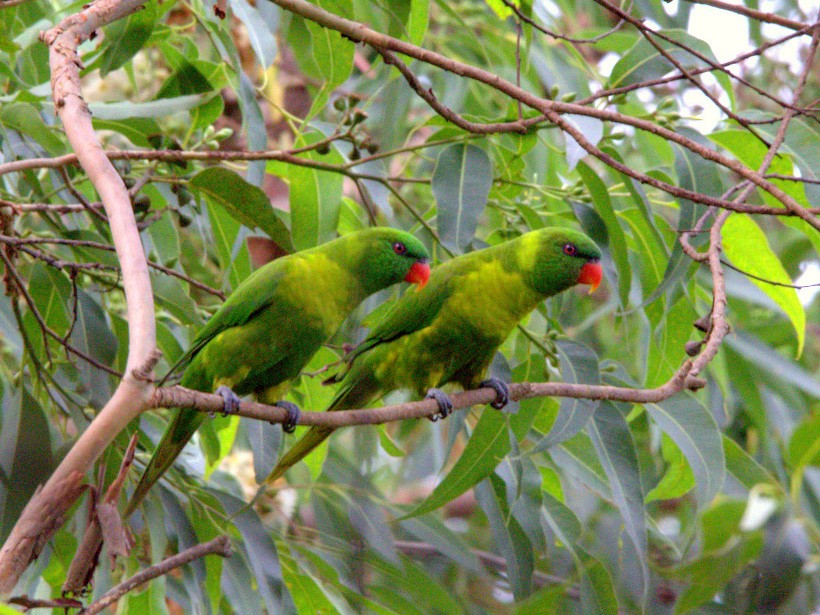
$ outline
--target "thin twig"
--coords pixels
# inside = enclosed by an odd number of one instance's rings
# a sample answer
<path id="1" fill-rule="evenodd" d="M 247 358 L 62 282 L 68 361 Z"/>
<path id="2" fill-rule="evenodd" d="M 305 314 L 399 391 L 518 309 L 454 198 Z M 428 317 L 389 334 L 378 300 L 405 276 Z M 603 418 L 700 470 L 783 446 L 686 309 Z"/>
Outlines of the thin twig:
<path id="1" fill-rule="evenodd" d="M 230 557 L 232 552 L 229 536 L 221 535 L 208 542 L 196 545 L 143 570 L 111 589 L 81 612 L 81 615 L 94 615 L 111 605 L 124 595 L 151 580 L 160 576 L 167 574 L 173 570 L 190 562 L 208 555 L 215 554 L 224 557 Z"/>
<path id="2" fill-rule="evenodd" d="M 724 2 L 720 0 L 685 0 L 694 4 L 699 4 L 706 5 L 742 15 L 758 21 L 779 25 L 794 30 L 802 30 L 805 25 L 775 14 L 748 8 L 746 6 Z"/>
<path id="3" fill-rule="evenodd" d="M 99 242 L 88 240 L 80 240 L 61 238 L 29 237 L 25 238 L 13 237 L 0 234 L 0 243 L 17 246 L 31 255 L 47 262 L 51 265 L 58 268 L 87 269 L 103 269 L 119 271 L 118 267 L 97 263 L 82 263 L 70 262 L 56 259 L 40 251 L 32 251 L 22 247 L 32 244 L 50 244 L 92 248 L 112 252 L 116 251 L 113 246 Z M 224 300 L 225 296 L 223 291 L 211 287 L 190 277 L 185 274 L 155 262 L 147 260 L 149 267 L 184 281 L 190 285 Z"/>

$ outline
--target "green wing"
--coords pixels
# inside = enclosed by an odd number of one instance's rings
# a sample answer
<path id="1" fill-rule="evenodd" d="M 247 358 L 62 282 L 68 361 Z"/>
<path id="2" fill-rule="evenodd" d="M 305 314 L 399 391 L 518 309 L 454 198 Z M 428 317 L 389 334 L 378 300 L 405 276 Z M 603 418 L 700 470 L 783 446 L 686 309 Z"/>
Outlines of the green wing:
<path id="1" fill-rule="evenodd" d="M 398 302 L 372 330 L 368 335 L 345 359 L 348 367 L 326 381 L 330 383 L 339 382 L 349 370 L 351 363 L 359 356 L 373 348 L 425 328 L 431 324 L 447 299 L 453 292 L 454 271 L 446 264 L 437 268 L 436 273 L 423 289 L 409 288 Z"/>
<path id="2" fill-rule="evenodd" d="M 347 408 L 350 402 L 358 403 L 362 399 L 366 399 L 379 390 L 379 385 L 371 371 L 367 369 L 360 370 L 356 359 L 368 351 L 397 339 L 428 327 L 435 319 L 447 299 L 454 292 L 459 269 L 448 263 L 437 268 L 429 283 L 422 289 L 409 289 L 394 307 L 372 330 L 366 339 L 346 358 L 347 366 L 325 383 L 344 382 L 329 405 L 328 410 Z M 266 481 L 268 485 L 283 475 L 291 467 L 307 455 L 330 435 L 335 430 L 321 426 L 314 426 L 282 456 Z M 345 379 L 352 369 L 358 370 Z"/>
<path id="3" fill-rule="evenodd" d="M 261 311 L 273 304 L 276 299 L 279 285 L 288 268 L 287 261 L 275 260 L 265 265 L 254 272 L 230 294 L 226 300 L 208 321 L 192 342 L 190 347 L 186 352 L 169 370 L 159 384 L 163 384 L 167 378 L 185 368 L 196 354 L 211 340 L 225 330 L 245 324 Z"/>

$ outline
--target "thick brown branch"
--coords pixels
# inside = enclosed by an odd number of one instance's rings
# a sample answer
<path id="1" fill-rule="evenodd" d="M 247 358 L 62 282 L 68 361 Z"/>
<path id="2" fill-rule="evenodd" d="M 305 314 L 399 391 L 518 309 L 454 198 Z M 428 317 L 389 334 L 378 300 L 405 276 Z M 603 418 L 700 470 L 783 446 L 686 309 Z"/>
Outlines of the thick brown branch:
<path id="1" fill-rule="evenodd" d="M 82 63 L 77 50 L 79 45 L 101 26 L 126 16 L 139 9 L 144 0 L 98 0 L 78 13 L 70 16 L 41 36 L 48 46 L 53 101 L 67 137 L 80 163 L 97 191 L 104 206 L 121 267 L 129 327 L 129 349 L 126 374 L 110 400 L 76 442 L 39 493 L 30 500 L 0 551 L 0 594 L 11 591 L 28 564 L 37 556 L 38 546 L 46 542 L 58 527 L 48 519 L 61 519 L 80 494 L 76 491 L 66 491 L 63 485 L 85 474 L 115 436 L 144 409 L 151 386 L 129 376 L 133 369 L 144 364 L 154 351 L 156 334 L 153 297 L 147 265 L 127 188 L 105 154 L 92 126 L 90 114 L 82 96 L 79 73 Z"/>
<path id="2" fill-rule="evenodd" d="M 124 595 L 151 580 L 168 573 L 196 559 L 213 554 L 227 557 L 231 557 L 231 548 L 230 539 L 224 534 L 208 542 L 197 545 L 164 560 L 158 564 L 145 569 L 108 591 L 99 599 L 91 604 L 83 611 L 83 615 L 94 615 L 101 612 Z"/>

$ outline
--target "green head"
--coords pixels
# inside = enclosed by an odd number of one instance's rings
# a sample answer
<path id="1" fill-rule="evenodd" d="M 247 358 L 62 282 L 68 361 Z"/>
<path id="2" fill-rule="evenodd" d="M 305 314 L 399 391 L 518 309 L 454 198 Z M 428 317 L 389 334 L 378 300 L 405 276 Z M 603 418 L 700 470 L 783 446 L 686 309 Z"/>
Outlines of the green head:
<path id="1" fill-rule="evenodd" d="M 539 292 L 547 296 L 556 294 L 577 284 L 590 284 L 592 293 L 600 283 L 603 276 L 600 262 L 601 252 L 597 245 L 586 235 L 576 230 L 565 228 L 548 228 L 525 234 L 517 240 L 523 244 L 517 252 L 519 256 L 519 265 L 528 275 L 530 285 Z"/>
<path id="2" fill-rule="evenodd" d="M 376 227 L 350 233 L 333 242 L 348 256 L 351 266 L 356 272 L 358 279 L 362 280 L 368 294 L 402 281 L 424 285 L 430 277 L 429 255 L 423 244 L 412 235 L 404 231 L 385 227 Z"/>

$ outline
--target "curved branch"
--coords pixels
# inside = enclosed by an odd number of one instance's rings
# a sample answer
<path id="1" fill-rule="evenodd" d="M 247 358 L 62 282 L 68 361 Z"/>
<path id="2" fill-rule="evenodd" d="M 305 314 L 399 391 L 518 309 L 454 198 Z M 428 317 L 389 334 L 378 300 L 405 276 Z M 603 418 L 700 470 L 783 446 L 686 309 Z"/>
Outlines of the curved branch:
<path id="1" fill-rule="evenodd" d="M 98 192 L 108 218 L 118 258 L 122 267 L 129 328 L 129 350 L 125 376 L 109 401 L 67 454 L 40 492 L 31 499 L 0 550 L 0 594 L 11 591 L 22 573 L 37 554 L 36 545 L 44 543 L 59 526 L 44 523 L 49 516 L 62 517 L 77 497 L 56 498 L 56 494 L 71 477 L 85 475 L 99 455 L 122 429 L 145 409 L 151 386 L 132 372 L 149 364 L 154 359 L 156 336 L 153 297 L 147 265 L 127 188 L 105 154 L 92 126 L 91 118 L 80 87 L 79 70 L 82 63 L 77 51 L 79 45 L 101 26 L 126 16 L 140 8 L 144 0 L 99 0 L 40 35 L 49 47 L 52 93 L 57 113 L 79 161 Z"/>
<path id="2" fill-rule="evenodd" d="M 230 557 L 232 552 L 229 536 L 221 535 L 208 542 L 196 545 L 168 558 L 157 564 L 141 571 L 110 590 L 82 611 L 83 615 L 92 615 L 99 613 L 129 592 L 157 577 L 167 574 L 173 570 L 194 560 L 208 555 L 215 554 L 225 557 Z"/>

